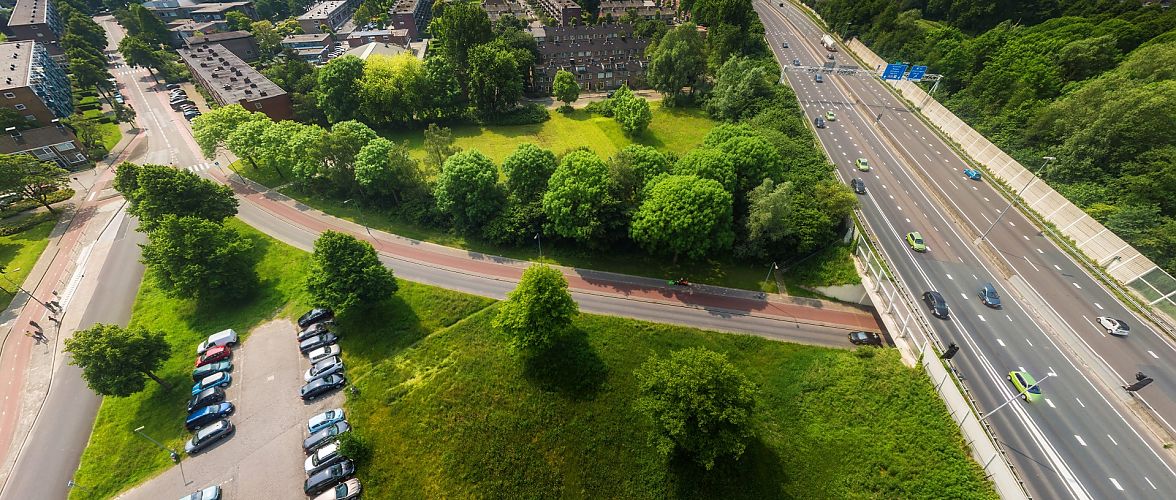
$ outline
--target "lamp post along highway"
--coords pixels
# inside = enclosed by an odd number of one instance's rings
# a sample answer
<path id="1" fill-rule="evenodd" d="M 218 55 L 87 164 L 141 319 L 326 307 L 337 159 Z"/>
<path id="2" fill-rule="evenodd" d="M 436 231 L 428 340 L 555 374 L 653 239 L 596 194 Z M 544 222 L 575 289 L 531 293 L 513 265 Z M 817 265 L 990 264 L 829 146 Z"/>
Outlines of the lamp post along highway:
<path id="1" fill-rule="evenodd" d="M 1008 204 L 1001 212 L 988 228 L 974 241 L 977 245 L 986 238 L 987 234 L 996 226 L 1011 207 L 1013 203 L 1013 199 L 1011 198 Z M 1056 159 L 1055 157 L 1047 156 L 1042 158 L 1045 160 L 1041 167 L 1039 167 L 1035 173 L 1033 178 L 1028 182 L 1016 193 L 1016 197 L 1020 197 L 1022 193 L 1037 180 L 1038 177 L 1048 164 Z"/>

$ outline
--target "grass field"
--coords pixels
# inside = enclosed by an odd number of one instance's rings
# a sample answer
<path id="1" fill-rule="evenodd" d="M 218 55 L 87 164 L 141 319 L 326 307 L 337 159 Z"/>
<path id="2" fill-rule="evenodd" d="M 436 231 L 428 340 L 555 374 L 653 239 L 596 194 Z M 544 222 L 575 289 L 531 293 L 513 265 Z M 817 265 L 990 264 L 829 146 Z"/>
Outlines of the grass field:
<path id="1" fill-rule="evenodd" d="M 5 270 L 0 286 L 0 310 L 7 309 L 15 295 L 9 292 L 15 289 L 14 283 L 19 284 L 23 283 L 44 251 L 48 244 L 48 237 L 57 221 L 55 216 L 51 219 L 36 225 L 19 233 L 7 236 L 0 236 L 0 265 L 4 266 Z"/>
<path id="2" fill-rule="evenodd" d="M 122 135 L 122 132 L 117 123 L 104 123 L 98 123 L 98 128 L 101 132 L 103 145 L 107 151 L 112 151 L 121 139 Z"/>

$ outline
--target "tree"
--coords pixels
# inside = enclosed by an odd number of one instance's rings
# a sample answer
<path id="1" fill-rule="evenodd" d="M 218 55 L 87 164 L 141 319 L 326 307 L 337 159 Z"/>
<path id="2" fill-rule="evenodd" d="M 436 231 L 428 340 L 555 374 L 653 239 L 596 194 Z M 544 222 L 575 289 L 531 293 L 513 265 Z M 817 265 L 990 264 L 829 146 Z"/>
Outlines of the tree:
<path id="1" fill-rule="evenodd" d="M 451 129 L 447 127 L 439 126 L 434 123 L 430 123 L 428 127 L 424 130 L 424 136 L 423 147 L 426 153 L 425 163 L 432 171 L 440 171 L 447 159 L 462 150 L 454 145 L 454 140 Z"/>
<path id="2" fill-rule="evenodd" d="M 349 55 L 331 60 L 318 71 L 318 105 L 330 123 L 352 119 L 356 116 L 362 101 L 359 82 L 364 75 L 364 61 L 355 56 Z"/>
<path id="3" fill-rule="evenodd" d="M 242 30 L 250 28 L 253 21 L 245 14 L 239 11 L 231 11 L 225 14 L 225 19 L 229 30 Z"/>
<path id="4" fill-rule="evenodd" d="M 679 96 L 684 88 L 688 86 L 693 87 L 706 70 L 706 58 L 704 52 L 704 43 L 694 23 L 684 23 L 668 31 L 656 44 L 649 45 L 646 50 L 646 55 L 649 61 L 646 78 L 651 87 L 667 96 L 671 101 Z"/>
<path id="5" fill-rule="evenodd" d="M 827 180 L 815 184 L 802 191 L 791 183 L 776 183 L 766 178 L 761 185 L 748 193 L 749 210 L 746 222 L 747 240 L 746 254 L 760 257 L 779 256 L 803 256 L 824 246 L 836 237 L 834 230 L 852 211 L 858 201 L 843 184 Z"/>
<path id="6" fill-rule="evenodd" d="M 718 70 L 715 84 L 706 103 L 705 108 L 712 118 L 728 121 L 738 121 L 752 117 L 768 104 L 776 102 L 777 87 L 775 71 L 761 61 L 739 56 L 728 59 Z"/>
<path id="7" fill-rule="evenodd" d="M 518 284 L 503 303 L 493 322 L 494 326 L 510 336 L 513 347 L 531 353 L 542 352 L 552 347 L 562 336 L 578 311 L 578 307 L 568 291 L 568 283 L 558 269 L 536 263 L 525 270 Z"/>
<path id="8" fill-rule="evenodd" d="M 420 173 L 417 161 L 410 156 L 406 145 L 394 143 L 384 138 L 375 138 L 359 150 L 354 163 L 355 177 L 363 194 L 371 198 L 391 197 L 396 204 L 401 203 L 405 192 L 420 185 Z"/>
<path id="9" fill-rule="evenodd" d="M 443 168 L 438 177 L 434 193 L 438 209 L 452 217 L 457 228 L 467 233 L 479 229 L 499 213 L 505 200 L 501 187 L 498 183 L 498 170 L 491 160 L 476 150 L 459 152 L 446 160 Z"/>
<path id="10" fill-rule="evenodd" d="M 686 454 L 709 471 L 721 457 L 740 458 L 753 434 L 753 418 L 759 391 L 724 355 L 702 348 L 689 348 L 671 352 L 668 359 L 651 358 L 635 371 L 639 395 L 634 409 L 652 419 L 651 439 L 659 452 L 667 456 L 677 452 Z"/>
<path id="11" fill-rule="evenodd" d="M 414 121 L 425 106 L 428 81 L 428 76 L 421 61 L 410 53 L 404 53 L 394 56 L 374 55 L 368 58 L 364 66 L 363 77 L 359 80 L 360 102 L 360 110 L 370 123 L 381 125 L 396 123 L 406 124 Z"/>
<path id="12" fill-rule="evenodd" d="M 218 302 L 245 297 L 258 283 L 252 256 L 253 243 L 234 229 L 213 221 L 193 216 L 178 217 L 170 214 L 163 217 L 148 234 L 148 242 L 142 245 L 142 262 L 150 269 L 155 280 L 168 295 L 180 298 L 193 297 L 197 299 Z"/>
<path id="13" fill-rule="evenodd" d="M 252 113 L 251 119 L 242 122 L 234 128 L 224 142 L 227 149 L 240 158 L 245 159 L 256 170 L 260 171 L 256 158 L 267 158 L 270 152 L 266 146 L 264 138 L 269 129 L 276 124 L 265 115 L 260 113 Z M 286 178 L 276 162 L 270 161 L 271 165 L 281 178 Z"/>
<path id="14" fill-rule="evenodd" d="M 622 85 L 612 99 L 612 110 L 614 118 L 621 126 L 622 130 L 628 135 L 632 136 L 641 134 L 648 126 L 652 119 L 652 114 L 648 101 L 633 94 L 626 85 Z"/>
<path id="15" fill-rule="evenodd" d="M 729 250 L 735 238 L 732 229 L 732 197 L 718 182 L 693 176 L 667 175 L 659 178 L 647 188 L 644 200 L 634 215 L 629 232 L 635 242 L 650 253 L 672 256 L 675 264 L 680 254 L 692 259 L 700 259 L 715 251 Z"/>
<path id="16" fill-rule="evenodd" d="M 357 156 L 361 149 L 378 137 L 375 131 L 362 122 L 350 120 L 335 123 L 332 127 L 326 142 L 327 161 L 325 167 L 325 173 L 331 184 L 337 191 L 344 194 L 354 192 L 356 185 L 356 178 L 355 165 Z"/>
<path id="17" fill-rule="evenodd" d="M 82 368 L 82 377 L 93 391 L 106 396 L 125 397 L 140 391 L 145 387 L 145 375 L 166 389 L 170 389 L 169 385 L 154 374 L 170 356 L 171 349 L 162 331 L 150 331 L 141 327 L 122 328 L 116 325 L 99 323 L 76 333 L 64 341 L 64 350 L 70 354 L 70 364 Z"/>
<path id="18" fill-rule="evenodd" d="M 503 160 L 502 168 L 507 178 L 506 184 L 509 191 L 517 200 L 527 203 L 540 199 L 547 188 L 548 181 L 556 167 L 556 159 L 553 153 L 529 143 L 522 143 L 514 151 Z"/>
<path id="19" fill-rule="evenodd" d="M 265 118 L 265 115 L 248 111 L 238 104 L 232 104 L 225 106 L 214 108 L 192 120 L 192 132 L 194 138 L 206 158 L 214 156 L 218 147 L 224 146 L 226 141 L 233 132 L 244 123 L 253 120 Z"/>
<path id="20" fill-rule="evenodd" d="M 516 106 L 523 93 L 523 80 L 522 73 L 530 67 L 522 63 L 517 53 L 500 40 L 475 46 L 469 50 L 468 65 L 468 75 L 469 97 L 475 108 L 484 116 L 507 112 Z"/>
<path id="21" fill-rule="evenodd" d="M 157 73 L 162 71 L 167 61 L 166 54 L 159 50 L 157 46 L 135 35 L 127 35 L 120 41 L 118 49 L 129 66 L 146 68 L 154 79 Z"/>
<path id="22" fill-rule="evenodd" d="M 613 192 L 619 201 L 631 209 L 635 209 L 640 202 L 642 192 L 649 181 L 660 175 L 668 173 L 670 169 L 669 159 L 664 155 L 652 147 L 636 144 L 632 144 L 621 150 L 609 160 L 610 178 Z"/>
<path id="23" fill-rule="evenodd" d="M 473 47 L 490 41 L 493 37 L 491 26 L 487 13 L 477 4 L 471 2 L 458 1 L 445 3 L 437 2 L 442 8 L 440 15 L 435 15 L 428 29 L 441 51 L 451 57 L 456 67 L 463 71 L 467 68 L 468 54 Z"/>
<path id="24" fill-rule="evenodd" d="M 116 184 L 130 205 L 128 212 L 140 219 L 141 230 L 150 231 L 168 215 L 174 215 L 179 217 L 192 216 L 218 223 L 237 213 L 237 201 L 228 187 L 202 178 L 187 170 L 178 170 L 169 166 L 147 164 L 129 167 L 124 163 L 119 168 Z M 128 179 L 133 174 L 134 180 Z"/>
<path id="25" fill-rule="evenodd" d="M 765 139 L 755 136 L 743 136 L 732 138 L 722 143 L 719 147 L 732 162 L 736 179 L 735 188 L 732 193 L 738 198 L 743 198 L 744 194 L 762 183 L 765 178 L 780 181 L 783 177 L 785 168 L 783 159 L 776 148 Z"/>
<path id="26" fill-rule="evenodd" d="M 543 195 L 543 209 L 552 229 L 559 235 L 584 243 L 592 242 L 605 235 L 609 223 L 608 216 L 613 215 L 617 204 L 610 191 L 608 166 L 591 151 L 577 150 L 566 155 L 549 180 L 547 192 Z"/>
<path id="27" fill-rule="evenodd" d="M 25 198 L 35 200 L 55 215 L 57 211 L 50 205 L 50 196 L 66 185 L 68 172 L 58 167 L 53 163 L 41 161 L 32 156 L 24 154 L 0 154 L 0 187 L 6 192 L 18 192 Z"/>
<path id="28" fill-rule="evenodd" d="M 703 148 L 696 148 L 683 155 L 675 164 L 672 170 L 675 175 L 694 175 L 702 178 L 716 180 L 726 189 L 730 192 L 735 192 L 737 185 L 737 181 L 734 162 L 732 157 L 723 151 L 717 149 Z"/>
<path id="29" fill-rule="evenodd" d="M 425 61 L 425 68 L 428 90 L 421 114 L 421 119 L 432 120 L 446 120 L 461 117 L 466 113 L 467 103 L 458 71 L 450 57 L 444 54 L 437 53 L 429 56 Z"/>
<path id="30" fill-rule="evenodd" d="M 580 91 L 580 87 L 573 74 L 561 68 L 556 74 L 552 85 L 553 94 L 557 100 L 565 103 L 565 107 L 570 109 L 571 105 L 578 99 Z"/>
<path id="31" fill-rule="evenodd" d="M 267 19 L 250 23 L 249 30 L 257 41 L 261 57 L 268 60 L 281 51 L 281 47 L 280 43 L 283 37 L 277 32 L 273 23 Z"/>
<path id="32" fill-rule="evenodd" d="M 289 120 L 283 120 L 267 128 L 262 139 L 269 161 L 276 165 L 286 165 L 296 181 L 304 185 L 316 180 L 325 179 L 324 164 L 328 147 L 328 132 L 318 125 L 307 125 Z"/>
<path id="33" fill-rule="evenodd" d="M 385 300 L 399 289 L 393 271 L 383 265 L 371 244 L 349 235 L 327 230 L 315 241 L 311 267 L 306 280 L 306 287 L 315 305 L 332 308 L 339 316 L 373 306 Z"/>

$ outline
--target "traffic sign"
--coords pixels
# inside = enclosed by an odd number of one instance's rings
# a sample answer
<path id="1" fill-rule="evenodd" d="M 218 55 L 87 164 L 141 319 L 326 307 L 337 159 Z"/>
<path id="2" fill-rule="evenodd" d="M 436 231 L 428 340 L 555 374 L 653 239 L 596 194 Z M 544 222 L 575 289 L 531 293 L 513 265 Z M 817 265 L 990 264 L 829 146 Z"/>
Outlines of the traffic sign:
<path id="1" fill-rule="evenodd" d="M 908 75 L 907 74 L 907 79 L 913 81 L 921 81 L 926 73 L 927 66 L 921 66 L 917 65 L 912 67 Z"/>
<path id="2" fill-rule="evenodd" d="M 888 80 L 901 80 L 906 71 L 908 66 L 904 64 L 888 64 L 883 72 L 882 78 Z"/>

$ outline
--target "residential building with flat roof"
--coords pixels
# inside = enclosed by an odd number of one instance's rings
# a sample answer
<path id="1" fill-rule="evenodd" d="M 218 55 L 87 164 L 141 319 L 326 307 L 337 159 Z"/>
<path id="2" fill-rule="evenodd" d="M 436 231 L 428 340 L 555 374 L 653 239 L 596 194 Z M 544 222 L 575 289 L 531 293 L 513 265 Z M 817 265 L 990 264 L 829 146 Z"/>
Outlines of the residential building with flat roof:
<path id="1" fill-rule="evenodd" d="M 251 33 L 246 31 L 230 31 L 226 32 L 217 32 L 187 37 L 184 44 L 190 48 L 210 44 L 219 44 L 246 62 L 256 61 L 260 56 L 259 45 Z"/>
<path id="2" fill-rule="evenodd" d="M 582 12 L 582 7 L 573 0 L 538 0 L 538 4 L 542 7 L 546 14 L 554 20 L 558 25 L 565 26 L 579 23 Z"/>
<path id="3" fill-rule="evenodd" d="M 63 67 L 51 58 L 44 44 L 26 41 L 0 43 L 0 106 L 13 109 L 29 120 L 34 120 L 43 125 L 50 123 L 53 119 L 66 117 L 73 113 L 73 104 L 70 83 Z"/>
<path id="4" fill-rule="evenodd" d="M 42 161 L 51 162 L 64 169 L 73 170 L 77 169 L 88 164 L 86 155 L 72 130 L 55 119 L 49 126 L 20 131 L 13 127 L 9 127 L 0 137 L 0 153 L 7 154 L 26 154 L 33 156 Z"/>
<path id="5" fill-rule="evenodd" d="M 328 33 L 309 33 L 303 34 L 289 35 L 282 39 L 281 46 L 285 49 L 294 51 L 298 57 L 308 62 L 316 64 L 324 64 L 327 60 L 329 52 L 333 49 L 335 44 L 334 37 Z"/>
<path id="6" fill-rule="evenodd" d="M 354 31 L 346 36 L 345 40 L 348 46 L 354 48 L 370 43 L 387 43 L 406 46 L 409 41 L 408 31 L 403 29 L 396 29 L 394 30 L 384 29 L 382 30 L 374 30 Z"/>
<path id="7" fill-rule="evenodd" d="M 492 23 L 497 22 L 498 19 L 506 15 L 511 15 L 521 20 L 528 21 L 535 17 L 529 5 L 523 0 L 482 0 L 481 7 L 487 14 Z"/>
<path id="8" fill-rule="evenodd" d="M 401 29 L 406 30 L 410 41 L 419 41 L 427 34 L 427 30 L 431 17 L 433 0 L 398 0 L 389 12 L 391 25 L 390 29 Z"/>
<path id="9" fill-rule="evenodd" d="M 302 27 L 304 32 L 308 34 L 322 32 L 324 25 L 331 30 L 336 30 L 346 23 L 359 4 L 358 0 L 329 0 L 314 4 L 303 14 L 297 18 L 298 22 Z"/>
<path id="10" fill-rule="evenodd" d="M 639 19 L 663 19 L 669 21 L 676 16 L 677 7 L 676 2 L 669 0 L 600 0 L 598 14 L 601 19 L 609 17 L 616 22 L 624 18 L 631 12 Z"/>
<path id="11" fill-rule="evenodd" d="M 142 5 L 166 23 L 176 19 L 191 19 L 195 22 L 206 22 L 225 21 L 228 12 L 235 11 L 241 12 L 252 19 L 257 19 L 252 0 L 246 0 L 230 2 L 222 2 L 202 3 L 191 0 L 155 0 L 144 2 Z"/>
<path id="12" fill-rule="evenodd" d="M 8 24 L 9 40 L 25 40 L 34 41 L 44 45 L 51 55 L 58 55 L 63 53 L 62 49 L 57 44 L 65 28 L 54 4 L 49 0 L 17 0 L 9 17 Z"/>
<path id="13" fill-rule="evenodd" d="M 282 89 L 220 44 L 214 43 L 190 48 L 180 48 L 178 52 L 195 80 L 204 87 L 216 102 L 221 105 L 239 104 L 249 111 L 262 112 L 275 121 L 291 119 L 293 115 L 290 96 Z"/>
<path id="14" fill-rule="evenodd" d="M 644 53 L 650 40 L 634 36 L 632 24 L 618 23 L 599 25 L 583 26 L 543 27 L 544 37 L 538 44 L 539 60 L 533 68 L 533 83 L 532 92 L 546 95 L 551 93 L 551 86 L 556 73 L 561 69 L 569 71 L 576 77 L 581 89 L 588 91 L 599 91 L 615 89 L 625 84 L 632 88 L 646 88 L 644 77 L 647 64 Z"/>

